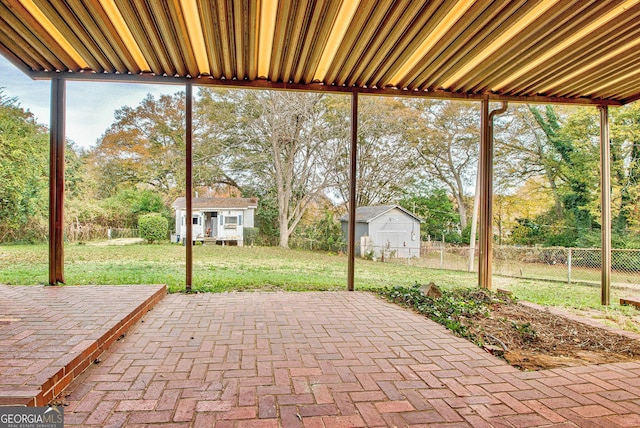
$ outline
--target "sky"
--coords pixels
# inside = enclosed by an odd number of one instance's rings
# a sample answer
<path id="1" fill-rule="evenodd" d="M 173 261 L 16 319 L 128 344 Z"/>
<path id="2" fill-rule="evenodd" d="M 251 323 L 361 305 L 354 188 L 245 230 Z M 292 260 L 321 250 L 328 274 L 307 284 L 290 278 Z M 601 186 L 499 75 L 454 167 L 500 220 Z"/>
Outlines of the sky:
<path id="1" fill-rule="evenodd" d="M 77 146 L 87 149 L 95 145 L 97 141 L 114 120 L 114 111 L 126 105 L 133 107 L 137 106 L 148 94 L 152 94 L 156 98 L 162 94 L 171 94 L 184 90 L 183 86 L 165 85 L 136 84 L 66 81 L 66 103 L 67 107 L 66 122 L 66 132 L 67 138 L 73 141 Z M 0 54 L 0 86 L 5 96 L 17 98 L 20 107 L 31 112 L 36 118 L 38 122 L 48 126 L 50 118 L 50 97 L 51 85 L 49 80 L 32 80 Z"/>

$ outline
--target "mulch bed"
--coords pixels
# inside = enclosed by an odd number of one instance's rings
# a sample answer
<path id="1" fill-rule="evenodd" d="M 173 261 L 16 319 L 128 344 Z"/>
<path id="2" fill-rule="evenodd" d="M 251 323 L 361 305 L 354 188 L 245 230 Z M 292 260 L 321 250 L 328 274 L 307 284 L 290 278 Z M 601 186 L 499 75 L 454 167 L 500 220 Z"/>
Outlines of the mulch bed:
<path id="1" fill-rule="evenodd" d="M 539 309 L 530 304 L 520 304 L 507 293 L 501 292 L 494 294 L 478 289 L 460 289 L 448 291 L 440 290 L 434 283 L 424 286 L 417 284 L 411 287 L 393 287 L 379 291 L 380 295 L 391 301 L 414 310 L 449 328 L 457 335 L 473 342 L 487 351 L 506 360 L 509 364 L 522 370 L 538 370 L 580 365 L 609 363 L 640 360 L 640 341 L 638 335 L 618 333 L 612 329 L 603 328 L 573 319 L 554 310 Z"/>
<path id="2" fill-rule="evenodd" d="M 469 331 L 485 342 L 485 349 L 502 357 L 512 365 L 523 370 L 537 370 L 579 365 L 620 362 L 640 359 L 640 341 L 613 332 L 606 329 L 593 326 L 547 311 L 543 311 L 508 300 L 502 300 L 489 305 L 489 317 L 479 316 L 465 321 Z"/>

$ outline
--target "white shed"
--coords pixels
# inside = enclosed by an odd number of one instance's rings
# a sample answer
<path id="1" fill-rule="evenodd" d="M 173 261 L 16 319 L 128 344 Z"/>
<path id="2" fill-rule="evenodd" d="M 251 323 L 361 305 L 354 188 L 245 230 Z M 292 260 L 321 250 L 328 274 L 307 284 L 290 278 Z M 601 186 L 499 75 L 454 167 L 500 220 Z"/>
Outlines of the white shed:
<path id="1" fill-rule="evenodd" d="M 420 257 L 420 227 L 421 219 L 409 211 L 397 205 L 381 205 L 379 206 L 365 206 L 356 208 L 356 226 L 355 241 L 357 246 L 356 255 L 362 256 L 372 250 L 377 258 L 382 255 L 403 258 Z M 348 214 L 341 218 L 343 232 L 347 237 L 348 225 Z"/>
<path id="2" fill-rule="evenodd" d="M 254 227 L 255 211 L 257 207 L 257 198 L 193 198 L 192 205 L 192 241 L 198 241 L 243 246 L 244 227 Z M 176 216 L 176 234 L 175 238 L 177 242 L 183 242 L 186 235 L 186 197 L 178 197 L 172 206 L 175 210 Z"/>

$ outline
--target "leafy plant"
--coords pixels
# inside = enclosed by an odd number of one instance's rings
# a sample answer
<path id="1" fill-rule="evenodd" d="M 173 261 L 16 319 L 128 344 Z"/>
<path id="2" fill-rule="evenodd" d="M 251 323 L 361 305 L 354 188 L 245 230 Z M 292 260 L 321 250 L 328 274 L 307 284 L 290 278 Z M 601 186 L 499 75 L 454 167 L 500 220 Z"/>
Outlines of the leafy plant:
<path id="1" fill-rule="evenodd" d="M 416 186 L 412 193 L 408 193 L 404 199 L 400 200 L 399 204 L 403 207 L 411 212 L 415 212 L 423 221 L 420 226 L 421 234 L 425 238 L 430 235 L 431 239 L 440 240 L 442 235 L 445 234 L 445 241 L 451 243 L 460 243 L 460 235 L 455 229 L 451 230 L 453 226 L 457 227 L 460 222 L 460 217 L 448 195 L 444 189 L 426 189 Z"/>
<path id="2" fill-rule="evenodd" d="M 254 227 L 245 227 L 243 228 L 244 240 L 244 245 L 251 245 L 249 246 L 255 245 L 255 243 L 259 233 L 259 229 Z"/>
<path id="3" fill-rule="evenodd" d="M 375 258 L 375 250 L 372 249 L 364 253 L 363 257 L 364 259 L 373 261 Z"/>
<path id="4" fill-rule="evenodd" d="M 459 336 L 470 340 L 477 344 L 482 344 L 482 339 L 469 332 L 469 327 L 475 318 L 488 315 L 488 305 L 499 299 L 508 299 L 509 297 L 503 295 L 499 296 L 492 295 L 482 290 L 472 289 L 455 289 L 450 291 L 442 290 L 442 297 L 435 299 L 426 296 L 420 291 L 421 284 L 416 284 L 411 287 L 402 287 L 398 286 L 385 288 L 379 291 L 379 294 L 393 302 L 413 309 L 444 326 Z"/>
<path id="5" fill-rule="evenodd" d="M 314 243 L 314 249 L 325 251 L 337 252 L 344 251 L 346 246 L 346 240 L 341 225 L 340 221 L 335 218 L 332 211 L 326 209 L 322 218 L 303 228 L 299 227 L 298 236 L 312 240 Z"/>
<path id="6" fill-rule="evenodd" d="M 0 87 L 0 242 L 38 242 L 46 239 L 47 223 L 47 167 L 48 139 L 46 129 L 38 125 L 32 114 L 20 107 L 17 99 L 6 96 Z"/>
<path id="7" fill-rule="evenodd" d="M 519 333 L 524 341 L 533 341 L 536 337 L 536 333 L 529 322 L 523 323 L 517 323 L 512 321 L 511 324 L 514 329 Z"/>
<path id="8" fill-rule="evenodd" d="M 139 217 L 138 224 L 140 236 L 141 237 L 151 243 L 158 241 L 165 240 L 167 236 L 168 228 L 168 222 L 166 218 L 157 213 L 151 213 Z"/>
<path id="9" fill-rule="evenodd" d="M 115 195 L 104 200 L 101 204 L 106 218 L 103 220 L 111 227 L 133 228 L 138 222 L 138 218 L 142 215 L 152 213 L 161 213 L 166 218 L 170 218 L 170 212 L 164 205 L 160 194 L 149 190 L 141 190 L 134 188 L 126 188 L 118 191 Z"/>

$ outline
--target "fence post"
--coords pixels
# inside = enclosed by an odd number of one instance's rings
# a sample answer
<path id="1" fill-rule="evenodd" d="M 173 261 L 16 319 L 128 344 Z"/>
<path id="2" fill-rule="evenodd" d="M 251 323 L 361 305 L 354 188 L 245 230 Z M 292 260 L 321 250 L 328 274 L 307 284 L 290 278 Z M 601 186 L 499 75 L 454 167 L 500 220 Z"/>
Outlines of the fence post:
<path id="1" fill-rule="evenodd" d="M 572 248 L 568 248 L 568 256 L 567 260 L 568 272 L 568 284 L 571 284 L 571 277 L 572 259 Z"/>
<path id="2" fill-rule="evenodd" d="M 442 237 L 440 253 L 440 268 L 443 269 L 444 263 L 444 252 L 445 238 L 444 233 L 442 233 Z"/>

